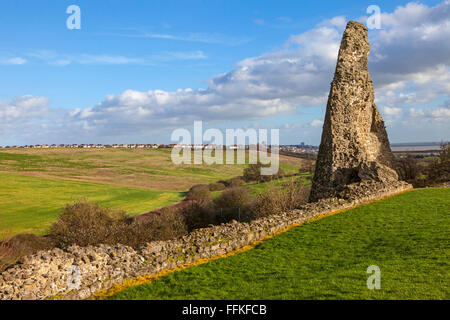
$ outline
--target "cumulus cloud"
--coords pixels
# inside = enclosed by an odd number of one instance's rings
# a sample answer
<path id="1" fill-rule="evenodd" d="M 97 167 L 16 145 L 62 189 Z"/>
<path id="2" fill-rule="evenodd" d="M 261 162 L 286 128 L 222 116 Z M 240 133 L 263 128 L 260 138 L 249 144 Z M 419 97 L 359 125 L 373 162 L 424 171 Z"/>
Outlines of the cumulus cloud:
<path id="1" fill-rule="evenodd" d="M 48 110 L 49 100 L 44 97 L 37 97 L 29 95 L 24 96 L 20 97 L 7 101 L 0 102 L 0 121 L 12 121 L 17 119 L 34 118 L 44 117 Z"/>
<path id="2" fill-rule="evenodd" d="M 116 128 L 132 126 L 137 130 L 148 130 L 148 124 L 153 122 L 155 126 L 169 127 L 175 125 L 183 125 L 195 119 L 201 119 L 205 121 L 222 121 L 242 119 L 252 120 L 292 113 L 299 108 L 325 104 L 337 57 L 341 35 L 346 23 L 345 17 L 339 16 L 322 22 L 314 28 L 301 34 L 291 36 L 280 50 L 240 61 L 234 70 L 217 76 L 208 81 L 208 88 L 198 90 L 188 89 L 169 92 L 160 90 L 141 92 L 130 90 L 118 95 L 110 96 L 89 110 L 89 116 L 84 116 L 80 113 L 76 117 L 99 123 L 104 131 L 111 124 Z M 390 118 L 401 115 L 402 109 L 409 106 L 425 104 L 440 96 L 449 94 L 449 73 L 450 46 L 447 40 L 450 36 L 449 1 L 432 8 L 422 5 L 413 3 L 397 8 L 394 12 L 382 15 L 383 30 L 371 33 L 372 52 L 370 66 L 376 88 L 377 103 L 384 114 Z"/>
<path id="3" fill-rule="evenodd" d="M 181 89 L 171 92 L 160 90 L 139 91 L 131 90 L 109 96 L 90 108 L 70 110 L 65 117 L 69 127 L 90 132 L 92 136 L 113 135 L 121 137 L 183 126 L 197 119 L 213 123 L 228 121 L 253 121 L 276 116 L 293 114 L 301 108 L 325 106 L 336 62 L 340 39 L 346 23 L 346 17 L 338 16 L 322 22 L 306 32 L 291 36 L 279 50 L 239 61 L 232 71 L 218 75 L 209 80 L 207 89 Z M 396 141 L 404 136 L 421 141 L 421 136 L 413 133 L 439 122 L 440 131 L 436 133 L 435 139 L 448 138 L 448 123 L 445 129 L 445 122 L 449 117 L 448 107 L 431 108 L 427 105 L 450 95 L 450 7 L 449 0 L 432 7 L 415 3 L 399 7 L 393 13 L 382 13 L 382 30 L 369 30 L 372 51 L 369 64 L 376 91 L 376 101 L 387 120 L 388 128 Z M 194 51 L 193 55 L 175 55 L 174 58 L 203 58 L 203 53 Z M 321 120 L 308 121 L 308 128 L 320 128 Z M 93 61 L 93 57 L 77 57 L 79 63 Z M 127 62 L 117 57 L 108 62 Z M 414 126 L 403 125 L 406 121 L 414 121 Z M 403 129 L 402 134 L 395 130 L 396 124 Z M 62 62 L 75 58 L 60 57 Z M 418 119 L 428 119 L 424 123 Z M 318 144 L 319 135 L 315 140 Z"/>
<path id="4" fill-rule="evenodd" d="M 42 129 L 41 125 L 49 119 L 49 100 L 44 97 L 26 95 L 24 96 L 15 98 L 8 101 L 0 101 L 0 134 L 5 142 L 11 141 L 13 143 L 17 143 L 14 141 L 22 141 L 33 140 L 36 136 L 40 135 L 48 137 L 48 132 Z"/>

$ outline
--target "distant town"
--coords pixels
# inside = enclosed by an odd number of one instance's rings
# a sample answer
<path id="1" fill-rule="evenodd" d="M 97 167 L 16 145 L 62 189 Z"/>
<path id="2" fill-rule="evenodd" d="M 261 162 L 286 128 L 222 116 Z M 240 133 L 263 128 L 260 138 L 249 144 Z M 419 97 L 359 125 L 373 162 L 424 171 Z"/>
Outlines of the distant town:
<path id="1" fill-rule="evenodd" d="M 199 149 L 215 149 L 222 146 L 212 144 L 198 144 L 194 145 L 184 144 L 158 144 L 151 143 L 147 144 L 45 144 L 0 146 L 0 149 L 53 149 L 60 148 L 72 149 L 76 148 L 87 149 L 121 148 L 132 149 L 170 149 L 175 147 L 182 148 L 190 148 L 194 150 Z M 440 150 L 440 145 L 445 142 L 432 142 L 428 143 L 395 143 L 391 144 L 391 148 L 394 153 L 413 153 L 436 152 Z M 314 155 L 318 153 L 319 146 L 308 145 L 303 142 L 297 145 L 280 145 L 279 149 L 281 153 L 292 154 L 305 154 Z M 259 150 L 259 144 L 257 145 L 229 145 L 223 146 L 223 149 L 234 150 L 247 150 L 255 148 Z M 272 146 L 263 144 L 270 149 Z"/>
<path id="2" fill-rule="evenodd" d="M 0 146 L 0 149 L 53 149 L 60 148 L 75 149 L 73 148 L 92 149 L 117 148 L 140 149 L 165 149 L 177 147 L 179 148 L 204 149 L 215 149 L 222 146 L 212 145 L 191 145 L 169 144 L 153 144 L 148 144 L 41 144 L 17 146 L 18 145 L 6 146 Z M 318 146 L 308 145 L 302 142 L 300 145 L 280 145 L 280 152 L 303 154 L 316 154 L 318 151 Z M 227 145 L 222 148 L 230 150 L 240 150 L 259 149 L 261 145 Z"/>
<path id="3" fill-rule="evenodd" d="M 171 149 L 175 147 L 186 149 L 190 148 L 193 150 L 207 150 L 216 149 L 221 147 L 225 150 L 246 150 L 253 149 L 260 150 L 260 145 L 229 145 L 225 146 L 210 144 L 199 144 L 195 145 L 183 144 L 158 144 L 150 143 L 148 144 L 41 144 L 17 146 L 18 145 L 6 146 L 0 146 L 0 149 L 57 149 L 55 148 L 78 149 L 108 149 L 112 148 L 117 149 Z M 391 144 L 391 148 L 394 153 L 400 154 L 420 154 L 423 156 L 434 156 L 438 154 L 442 142 L 430 142 L 428 143 L 395 143 Z M 280 145 L 279 150 L 280 154 L 302 157 L 316 157 L 319 147 L 312 145 L 308 145 L 303 142 L 297 145 Z M 261 143 L 266 147 L 271 151 L 271 146 Z"/>

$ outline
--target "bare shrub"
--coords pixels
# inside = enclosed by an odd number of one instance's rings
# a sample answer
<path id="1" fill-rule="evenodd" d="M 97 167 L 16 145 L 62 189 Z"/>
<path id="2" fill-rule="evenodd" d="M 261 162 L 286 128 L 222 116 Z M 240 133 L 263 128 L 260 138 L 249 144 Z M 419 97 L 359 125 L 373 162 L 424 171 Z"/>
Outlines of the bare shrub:
<path id="1" fill-rule="evenodd" d="M 396 167 L 395 167 L 400 179 L 412 183 L 416 187 L 424 187 L 447 182 L 450 182 L 450 143 L 441 143 L 441 149 L 438 156 L 430 160 L 425 159 L 422 155 L 418 155 L 414 156 L 410 155 L 406 158 L 396 160 Z M 424 159 L 420 162 L 416 159 Z"/>
<path id="2" fill-rule="evenodd" d="M 233 188 L 242 186 L 246 182 L 240 177 L 234 177 L 236 178 L 229 179 L 228 182 L 229 182 L 228 186 L 229 188 Z"/>
<path id="3" fill-rule="evenodd" d="M 93 245 L 101 243 L 112 243 L 117 229 L 123 229 L 118 223 L 125 223 L 126 216 L 124 212 L 102 208 L 98 205 L 83 200 L 71 205 L 66 205 L 59 219 L 51 226 L 49 235 L 54 240 L 56 245 L 60 247 L 64 247 L 73 244 L 77 244 L 81 246 Z"/>
<path id="4" fill-rule="evenodd" d="M 427 178 L 430 183 L 442 182 L 446 182 L 450 181 L 450 143 L 441 143 L 441 149 L 437 158 L 433 160 L 433 162 L 428 166 L 427 171 Z"/>
<path id="5" fill-rule="evenodd" d="M 227 187 L 225 188 L 230 188 L 237 187 L 241 186 L 247 182 L 241 177 L 236 177 L 226 180 L 222 180 L 218 182 L 221 183 L 225 185 Z"/>
<path id="6" fill-rule="evenodd" d="M 306 160 L 305 163 L 304 161 L 298 171 L 299 174 L 306 174 L 311 173 L 309 174 L 314 174 L 316 162 L 311 160 Z"/>
<path id="7" fill-rule="evenodd" d="M 119 223 L 116 227 L 116 232 L 112 234 L 114 235 L 113 242 L 128 245 L 133 247 L 137 247 L 147 242 L 159 240 L 162 241 L 177 238 L 186 234 L 187 232 L 187 227 L 185 223 L 185 220 L 179 209 L 168 207 L 148 215 L 141 219 L 127 219 L 128 223 Z"/>
<path id="8" fill-rule="evenodd" d="M 258 195 L 251 211 L 250 218 L 255 219 L 285 212 L 295 209 L 308 202 L 310 190 L 310 187 L 305 186 L 297 181 L 293 180 L 286 183 L 281 187 L 279 186 L 273 186 Z"/>
<path id="9" fill-rule="evenodd" d="M 137 218 L 131 217 L 127 217 L 122 211 L 118 211 L 102 208 L 96 204 L 90 203 L 85 201 L 81 201 L 71 205 L 67 205 L 58 221 L 54 223 L 51 227 L 49 235 L 57 247 L 66 247 L 75 244 L 82 246 L 102 244 L 121 244 L 136 247 L 146 242 L 158 240 L 166 240 L 179 237 L 185 234 L 187 230 L 183 215 L 175 208 L 164 208 L 157 212 Z"/>
<path id="10" fill-rule="evenodd" d="M 184 222 L 189 233 L 190 232 L 195 229 L 207 227 L 211 224 L 215 224 L 215 219 L 213 211 L 211 205 L 211 201 L 191 201 L 181 209 L 181 213 L 184 218 Z"/>
<path id="11" fill-rule="evenodd" d="M 418 177 L 421 172 L 421 168 L 418 164 L 416 159 L 411 157 L 407 157 L 409 158 L 398 159 L 396 162 L 396 170 L 398 174 L 400 179 L 404 181 L 412 181 L 414 180 Z"/>
<path id="12" fill-rule="evenodd" d="M 282 168 L 278 168 L 278 172 L 272 175 L 262 175 L 261 173 L 261 169 L 265 167 L 270 167 L 270 164 L 263 164 L 259 162 L 256 164 L 251 164 L 246 168 L 244 169 L 243 178 L 246 182 L 256 181 L 257 182 L 265 182 L 270 181 L 274 179 L 278 179 L 284 177 L 285 173 Z"/>
<path id="13" fill-rule="evenodd" d="M 220 191 L 225 189 L 226 187 L 226 185 L 225 184 L 220 182 L 215 182 L 217 183 L 211 183 L 207 186 L 209 186 L 209 191 Z"/>
<path id="14" fill-rule="evenodd" d="M 226 190 L 221 193 L 221 195 L 214 199 L 213 203 L 216 209 L 219 208 L 231 208 L 244 207 L 249 205 L 250 201 L 250 195 L 247 187 L 234 187 Z"/>
<path id="15" fill-rule="evenodd" d="M 262 164 L 258 162 L 257 164 L 251 164 L 246 168 L 244 170 L 243 175 L 243 179 L 247 182 L 256 181 L 260 181 L 261 175 L 261 170 Z"/>
<path id="16" fill-rule="evenodd" d="M 259 182 L 266 182 L 271 181 L 276 179 L 280 179 L 287 175 L 286 174 L 282 168 L 279 168 L 277 173 L 272 175 L 260 175 Z"/>
<path id="17" fill-rule="evenodd" d="M 232 220 L 243 221 L 249 220 L 249 214 L 252 202 L 248 188 L 244 187 L 234 187 L 226 190 L 222 192 L 222 194 L 213 200 L 215 215 L 214 214 L 216 224 L 224 223 L 228 222 Z"/>
<path id="18" fill-rule="evenodd" d="M 21 257 L 27 255 L 33 254 L 41 250 L 51 249 L 54 245 L 50 239 L 46 237 L 30 234 L 22 233 L 24 234 L 18 234 L 7 240 L 0 242 L 0 271 L 4 270 L 8 266 L 15 263 Z"/>
<path id="19" fill-rule="evenodd" d="M 186 197 L 186 200 L 200 200 L 204 201 L 205 200 L 209 200 L 211 196 L 210 194 L 210 190 L 208 185 L 200 184 L 201 185 L 196 185 L 190 188 Z"/>

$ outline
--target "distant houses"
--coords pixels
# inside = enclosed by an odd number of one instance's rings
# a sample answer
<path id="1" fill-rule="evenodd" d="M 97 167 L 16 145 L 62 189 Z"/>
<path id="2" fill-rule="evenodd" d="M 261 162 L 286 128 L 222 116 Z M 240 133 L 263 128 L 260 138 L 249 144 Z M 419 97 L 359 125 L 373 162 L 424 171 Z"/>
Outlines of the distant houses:
<path id="1" fill-rule="evenodd" d="M 116 148 L 123 148 L 138 149 L 151 148 L 155 149 L 160 148 L 170 148 L 174 145 L 150 144 L 91 144 L 49 144 L 34 144 L 36 145 L 12 146 L 0 146 L 0 149 L 23 148 L 30 149 L 34 148 L 35 149 L 53 149 L 60 148 L 69 149 L 74 148 L 93 149 Z"/>
<path id="2" fill-rule="evenodd" d="M 210 150 L 219 148 L 223 148 L 225 150 L 259 150 L 262 145 L 229 145 L 199 144 L 131 144 L 127 144 L 121 143 L 123 144 L 45 144 L 41 144 L 18 146 L 0 146 L 0 149 L 20 148 L 47 149 L 112 149 L 159 149 L 170 149 L 175 147 L 184 149 L 199 150 Z"/>

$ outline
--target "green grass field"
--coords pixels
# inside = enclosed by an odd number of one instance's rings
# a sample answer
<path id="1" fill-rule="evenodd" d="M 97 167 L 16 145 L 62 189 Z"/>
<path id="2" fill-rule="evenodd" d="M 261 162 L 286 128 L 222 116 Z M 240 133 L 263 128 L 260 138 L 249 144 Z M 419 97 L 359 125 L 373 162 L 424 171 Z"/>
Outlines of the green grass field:
<path id="1" fill-rule="evenodd" d="M 298 181 L 300 178 L 306 186 L 311 184 L 311 180 L 308 180 L 307 177 L 311 177 L 311 173 L 305 173 L 297 176 L 291 177 L 286 177 L 279 179 L 278 179 L 263 183 L 252 182 L 252 183 L 245 184 L 250 190 L 251 195 L 256 195 L 266 190 L 271 186 L 276 187 L 283 187 L 284 184 L 296 181 Z"/>
<path id="2" fill-rule="evenodd" d="M 0 180 L 2 184 L 0 191 L 0 239 L 22 232 L 33 232 L 42 235 L 57 218 L 63 207 L 67 204 L 84 198 L 98 203 L 104 207 L 125 210 L 129 215 L 143 213 L 179 201 L 184 197 L 185 193 L 176 191 L 162 191 L 137 188 L 131 188 L 87 182 L 79 182 L 42 178 L 0 173 Z"/>
<path id="3" fill-rule="evenodd" d="M 208 183 L 241 175 L 246 165 L 175 165 L 171 160 L 171 150 L 163 149 L 11 149 L 0 151 L 0 241 L 21 232 L 45 233 L 51 223 L 55 221 L 65 205 L 83 198 L 96 202 L 105 207 L 124 210 L 129 215 L 143 213 L 177 202 L 182 199 L 186 191 L 195 184 Z M 286 173 L 297 172 L 305 160 L 280 155 L 280 165 Z"/>
<path id="4" fill-rule="evenodd" d="M 151 283 L 131 288 L 114 295 L 110 299 L 298 299 L 450 299 L 450 188 L 416 190 L 391 198 L 353 209 L 345 212 L 303 225 L 269 240 L 246 252 L 173 273 Z M 381 268 L 381 290 L 368 290 L 366 283 L 369 276 L 366 271 L 371 264 Z"/>

